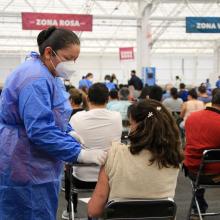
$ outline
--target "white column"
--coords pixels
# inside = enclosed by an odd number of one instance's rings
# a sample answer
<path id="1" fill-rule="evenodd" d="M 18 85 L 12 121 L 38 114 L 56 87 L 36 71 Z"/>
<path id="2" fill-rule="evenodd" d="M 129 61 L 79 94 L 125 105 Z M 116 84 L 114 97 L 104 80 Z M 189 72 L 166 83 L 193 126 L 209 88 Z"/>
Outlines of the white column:
<path id="1" fill-rule="evenodd" d="M 215 83 L 218 79 L 218 76 L 220 76 L 220 41 L 217 41 L 215 46 L 214 53 L 214 66 L 213 70 L 215 70 L 209 75 L 210 81 L 213 87 L 215 87 Z"/>
<path id="2" fill-rule="evenodd" d="M 138 5 L 139 13 L 137 24 L 137 54 L 137 74 L 140 75 L 141 75 L 142 66 L 143 67 L 151 66 L 151 48 L 150 44 L 151 38 L 151 30 L 150 23 L 149 19 L 151 14 L 152 4 L 147 4 L 142 1 L 139 1 Z"/>

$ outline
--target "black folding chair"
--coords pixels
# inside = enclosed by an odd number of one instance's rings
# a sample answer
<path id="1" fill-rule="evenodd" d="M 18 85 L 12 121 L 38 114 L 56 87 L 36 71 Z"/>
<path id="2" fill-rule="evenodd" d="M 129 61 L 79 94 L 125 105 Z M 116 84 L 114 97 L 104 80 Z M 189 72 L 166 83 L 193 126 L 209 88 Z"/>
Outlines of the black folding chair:
<path id="1" fill-rule="evenodd" d="M 208 188 L 219 188 L 220 186 L 220 182 L 205 181 L 200 178 L 202 177 L 200 176 L 205 175 L 205 169 L 206 165 L 214 163 L 219 163 L 220 165 L 220 149 L 210 149 L 204 151 L 200 166 L 195 179 L 190 178 L 190 175 L 189 177 L 191 181 L 192 189 L 192 197 L 190 206 L 188 214 L 187 219 L 190 220 L 192 214 L 192 210 L 193 204 L 195 201 L 197 212 L 198 210 L 198 215 L 200 220 L 203 220 L 203 216 L 211 216 L 220 215 L 220 212 L 216 213 L 201 213 L 201 209 L 200 209 L 198 201 L 196 197 L 196 193 L 199 189 Z M 219 174 L 220 176 L 220 172 L 219 170 Z"/>
<path id="2" fill-rule="evenodd" d="M 75 216 L 74 215 L 75 213 L 74 212 L 73 195 L 75 193 L 88 193 L 93 192 L 94 188 L 89 188 L 85 189 L 77 188 L 74 186 L 72 175 L 72 170 L 71 168 L 69 172 L 70 182 L 70 188 L 71 188 L 70 192 L 69 201 L 70 205 L 69 220 L 74 220 Z M 71 165 L 73 167 L 98 167 L 98 165 L 96 164 L 87 164 L 78 163 L 74 164 L 68 164 Z"/>
<path id="3" fill-rule="evenodd" d="M 104 212 L 104 219 L 109 220 L 143 220 L 174 220 L 176 215 L 176 205 L 173 199 L 167 198 L 169 199 L 159 199 L 151 200 L 153 199 L 147 200 L 141 199 L 139 200 L 135 199 L 131 199 L 127 200 L 123 199 L 110 201 L 107 205 Z"/>

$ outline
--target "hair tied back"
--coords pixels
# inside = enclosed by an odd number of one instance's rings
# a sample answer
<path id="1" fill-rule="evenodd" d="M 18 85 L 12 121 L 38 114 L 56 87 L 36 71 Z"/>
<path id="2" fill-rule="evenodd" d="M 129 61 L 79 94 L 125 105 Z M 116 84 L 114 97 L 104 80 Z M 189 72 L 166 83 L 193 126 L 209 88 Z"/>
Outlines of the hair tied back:
<path id="1" fill-rule="evenodd" d="M 40 34 L 39 34 L 37 39 L 38 45 L 39 46 L 45 42 L 52 34 L 57 28 L 54 26 L 52 26 L 47 29 L 40 32 Z"/>

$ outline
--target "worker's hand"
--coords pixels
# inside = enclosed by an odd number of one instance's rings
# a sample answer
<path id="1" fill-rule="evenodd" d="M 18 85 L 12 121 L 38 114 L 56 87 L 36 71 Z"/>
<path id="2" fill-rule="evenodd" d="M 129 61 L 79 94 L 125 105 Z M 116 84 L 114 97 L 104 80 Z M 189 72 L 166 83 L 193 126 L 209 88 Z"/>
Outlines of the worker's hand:
<path id="1" fill-rule="evenodd" d="M 90 150 L 86 150 L 82 149 L 77 160 L 77 162 L 82 163 L 94 163 L 99 165 L 103 165 L 105 163 L 107 156 L 107 151 L 102 150 L 98 149 Z"/>
<path id="2" fill-rule="evenodd" d="M 73 130 L 68 133 L 68 134 L 72 136 L 74 138 L 80 143 L 83 145 L 84 145 L 84 141 L 82 137 L 74 131 Z"/>

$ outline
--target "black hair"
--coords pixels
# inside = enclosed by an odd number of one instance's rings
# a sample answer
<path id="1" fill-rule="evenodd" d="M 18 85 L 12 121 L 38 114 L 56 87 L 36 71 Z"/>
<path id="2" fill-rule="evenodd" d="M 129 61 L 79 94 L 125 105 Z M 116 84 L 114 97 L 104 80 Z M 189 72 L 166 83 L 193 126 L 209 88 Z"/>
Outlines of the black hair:
<path id="1" fill-rule="evenodd" d="M 198 91 L 202 94 L 206 93 L 206 87 L 204 86 L 199 86 L 198 89 Z"/>
<path id="2" fill-rule="evenodd" d="M 108 80 L 110 81 L 111 80 L 111 76 L 109 75 L 105 75 L 105 78 L 103 79 Z"/>
<path id="3" fill-rule="evenodd" d="M 136 71 L 135 70 L 131 70 L 131 73 L 135 75 L 136 73 Z"/>
<path id="4" fill-rule="evenodd" d="M 212 95 L 213 97 L 216 93 L 220 92 L 220 88 L 216 88 L 212 90 Z"/>
<path id="5" fill-rule="evenodd" d="M 54 26 L 52 26 L 47 29 L 40 32 L 37 38 L 37 41 L 39 49 L 40 55 L 43 55 L 46 47 L 51 47 L 55 52 L 60 49 L 66 48 L 67 47 L 71 44 L 78 45 L 80 45 L 80 41 L 77 35 L 71 31 L 66 29 L 61 28 L 57 28 Z"/>
<path id="6" fill-rule="evenodd" d="M 82 104 L 83 98 L 82 99 L 82 94 L 78 89 L 72 88 L 68 91 L 70 93 L 70 97 L 69 98 L 70 102 L 73 102 L 78 105 Z"/>
<path id="7" fill-rule="evenodd" d="M 172 89 L 171 87 L 170 93 L 173 98 L 173 99 L 177 99 L 178 97 L 178 92 L 177 88 L 173 87 Z"/>
<path id="8" fill-rule="evenodd" d="M 86 76 L 87 79 L 89 77 L 92 76 L 94 75 L 92 73 L 88 73 Z"/>
<path id="9" fill-rule="evenodd" d="M 179 86 L 180 89 L 185 89 L 186 87 L 187 86 L 183 83 L 180 83 Z"/>
<path id="10" fill-rule="evenodd" d="M 152 86 L 150 87 L 149 98 L 152 99 L 159 101 L 161 101 L 163 93 L 163 91 L 161 87 L 156 85 L 154 86 Z"/>
<path id="11" fill-rule="evenodd" d="M 111 98 L 112 99 L 119 99 L 118 95 L 118 91 L 116 89 L 112 89 L 109 93 L 109 95 Z"/>
<path id="12" fill-rule="evenodd" d="M 128 98 L 130 93 L 128 88 L 124 87 L 120 89 L 119 92 L 119 96 L 120 100 L 128 100 Z"/>
<path id="13" fill-rule="evenodd" d="M 213 95 L 212 100 L 212 104 L 216 105 L 220 105 L 220 88 L 216 88 L 216 90 Z"/>
<path id="14" fill-rule="evenodd" d="M 91 103 L 98 105 L 103 105 L 107 103 L 108 101 L 109 92 L 107 87 L 102 83 L 94 83 L 89 89 L 88 94 L 88 98 Z"/>
<path id="15" fill-rule="evenodd" d="M 130 131 L 129 137 L 130 143 L 130 150 L 131 154 L 135 155 L 139 154 L 142 150 L 146 149 L 151 152 L 150 164 L 156 162 L 159 168 L 168 167 L 173 167 L 178 168 L 183 159 L 181 147 L 180 135 L 178 127 L 174 119 L 171 114 L 160 102 L 153 100 L 146 100 L 140 101 L 132 105 L 128 109 L 128 117 L 132 120 L 137 124 L 134 129 Z"/>
<path id="16" fill-rule="evenodd" d="M 137 98 L 142 99 L 146 99 L 147 97 L 148 95 L 149 97 L 150 90 L 149 86 L 148 86 L 144 85 L 146 86 L 142 89 L 140 96 Z"/>
<path id="17" fill-rule="evenodd" d="M 188 95 L 190 95 L 193 99 L 197 99 L 198 97 L 198 93 L 197 95 L 196 89 L 192 89 L 188 91 Z"/>

